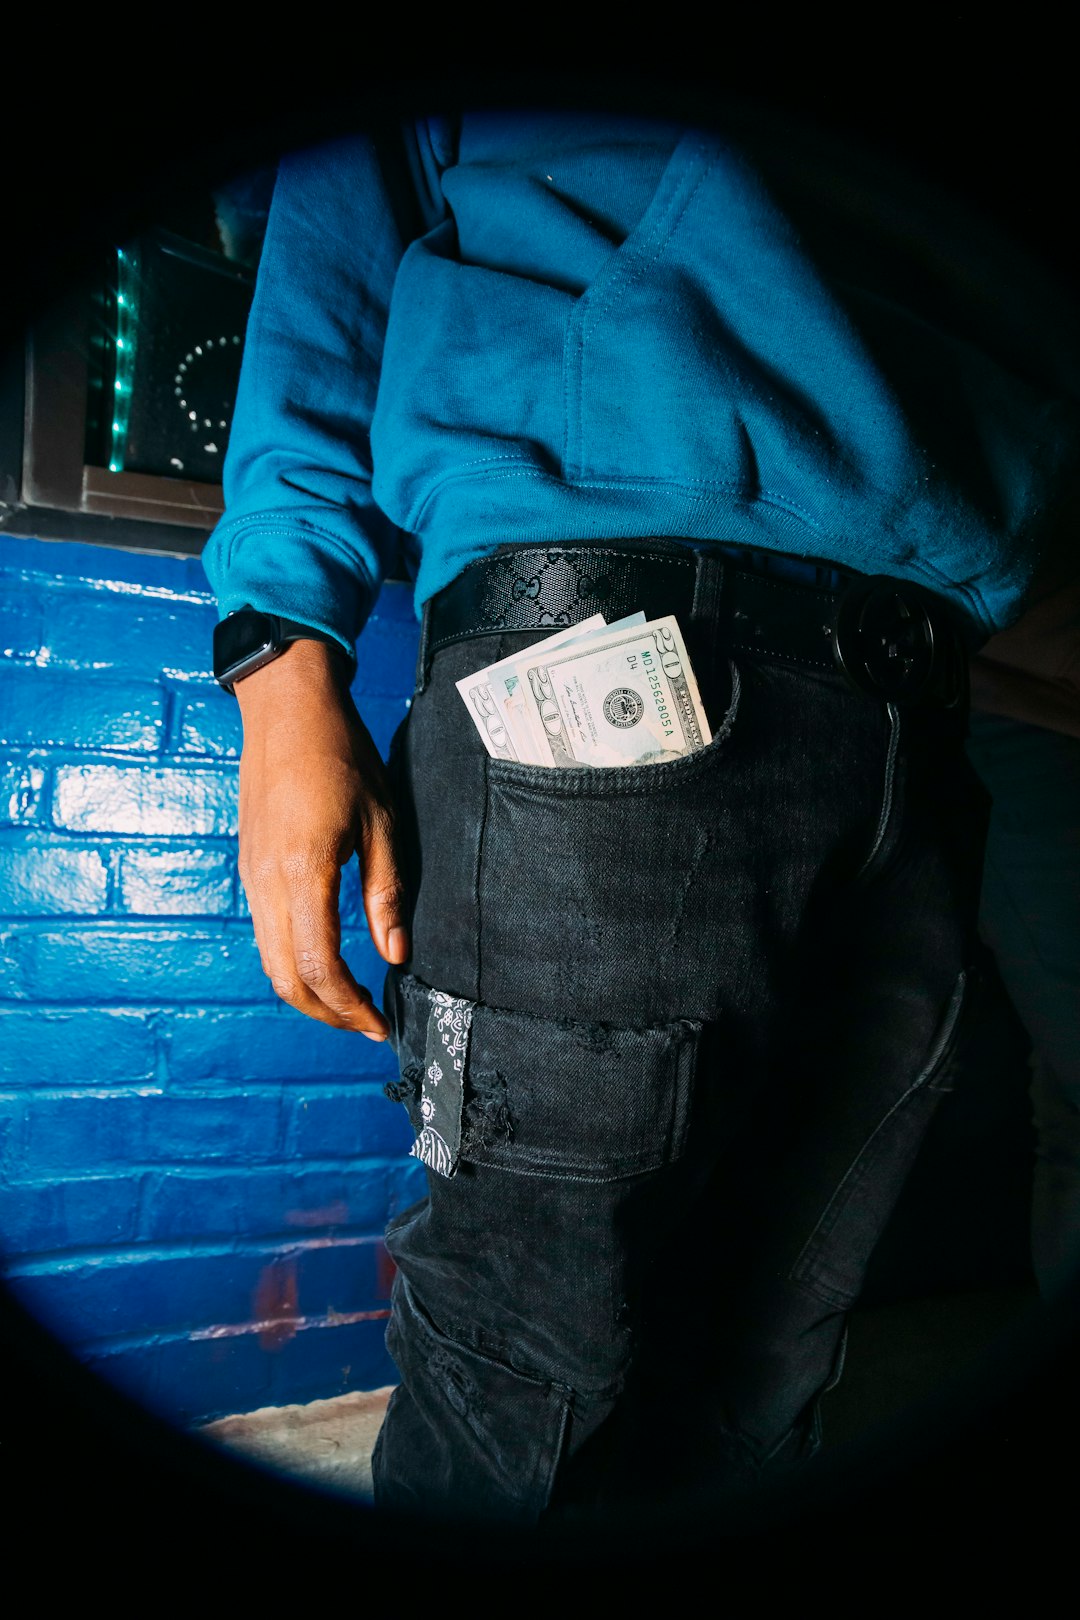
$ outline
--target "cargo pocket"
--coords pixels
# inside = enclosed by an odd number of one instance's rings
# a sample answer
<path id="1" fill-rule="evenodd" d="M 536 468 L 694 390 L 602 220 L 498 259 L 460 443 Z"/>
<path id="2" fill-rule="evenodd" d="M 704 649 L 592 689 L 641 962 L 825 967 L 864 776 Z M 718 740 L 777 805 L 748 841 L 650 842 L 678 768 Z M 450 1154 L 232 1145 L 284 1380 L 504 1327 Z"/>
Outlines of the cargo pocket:
<path id="1" fill-rule="evenodd" d="M 427 1315 L 401 1273 L 394 1280 L 393 1312 L 386 1345 L 402 1376 L 373 1459 L 378 1506 L 449 1515 L 531 1523 L 547 1505 L 563 1446 L 570 1406 L 570 1391 L 549 1380 L 530 1377 L 444 1335 Z"/>
<path id="2" fill-rule="evenodd" d="M 440 1174 L 453 1175 L 461 1161 L 484 1163 L 515 1173 L 581 1181 L 611 1181 L 658 1169 L 682 1156 L 689 1124 L 702 1023 L 684 1018 L 641 1029 L 545 1018 L 457 999 L 393 968 L 387 978 L 386 1009 L 404 1075 L 412 1075 L 412 1097 L 404 1097 L 419 1138 L 413 1151 Z M 430 1157 L 424 1147 L 424 1132 L 438 1123 L 441 1147 Z M 447 1064 L 447 1039 L 457 1043 Z"/>
<path id="3" fill-rule="evenodd" d="M 858 1295 L 872 1253 L 891 1214 L 942 1096 L 952 1090 L 954 1077 L 973 1014 L 979 977 L 977 967 L 959 974 L 923 1068 L 875 1128 L 847 1170 L 790 1272 L 790 1278 L 832 1308 L 847 1309 Z"/>

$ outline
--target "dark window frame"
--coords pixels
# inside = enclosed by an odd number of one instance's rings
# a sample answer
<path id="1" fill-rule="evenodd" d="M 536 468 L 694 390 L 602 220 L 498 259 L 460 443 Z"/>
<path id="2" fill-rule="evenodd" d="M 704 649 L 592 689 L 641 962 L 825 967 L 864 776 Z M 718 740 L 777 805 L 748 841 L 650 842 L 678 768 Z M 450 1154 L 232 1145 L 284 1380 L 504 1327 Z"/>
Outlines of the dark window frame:
<path id="1" fill-rule="evenodd" d="M 222 485 L 122 471 L 116 472 L 86 462 L 86 443 L 90 388 L 91 300 L 80 288 L 35 322 L 27 334 L 24 355 L 10 357 L 4 397 L 0 463 L 3 499 L 0 505 L 0 530 L 16 535 L 113 544 L 145 552 L 198 555 L 224 508 Z"/>

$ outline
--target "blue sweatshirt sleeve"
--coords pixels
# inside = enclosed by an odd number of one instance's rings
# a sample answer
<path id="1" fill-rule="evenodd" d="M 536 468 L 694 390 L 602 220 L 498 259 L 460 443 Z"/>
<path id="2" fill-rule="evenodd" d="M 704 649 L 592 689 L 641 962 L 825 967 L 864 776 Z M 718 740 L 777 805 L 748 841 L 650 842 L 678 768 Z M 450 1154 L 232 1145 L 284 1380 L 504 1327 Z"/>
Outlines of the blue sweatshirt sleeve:
<path id="1" fill-rule="evenodd" d="M 204 567 L 223 615 L 245 604 L 328 631 L 350 652 L 394 556 L 398 530 L 373 501 L 370 430 L 378 386 L 389 300 L 405 244 L 374 143 L 363 135 L 284 157 L 278 172 L 246 337 L 232 432 L 224 469 L 225 512 L 202 553 Z"/>

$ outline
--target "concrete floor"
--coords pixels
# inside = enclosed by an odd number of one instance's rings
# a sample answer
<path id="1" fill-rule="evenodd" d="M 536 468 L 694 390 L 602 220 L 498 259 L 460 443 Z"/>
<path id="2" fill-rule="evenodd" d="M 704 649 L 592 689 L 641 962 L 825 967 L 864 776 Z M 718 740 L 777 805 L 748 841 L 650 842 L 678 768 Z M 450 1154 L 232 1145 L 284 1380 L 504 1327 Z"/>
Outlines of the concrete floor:
<path id="1" fill-rule="evenodd" d="M 263 1408 L 249 1413 L 226 1417 L 202 1427 L 199 1434 L 238 1453 L 251 1461 L 311 1483 L 371 1500 L 371 1455 L 393 1386 L 370 1392 L 355 1392 L 302 1405 Z"/>
<path id="2" fill-rule="evenodd" d="M 1010 1288 L 861 1307 L 852 1312 L 844 1376 L 823 1401 L 824 1442 L 827 1449 L 859 1440 L 953 1382 L 975 1372 L 1005 1336 L 1035 1306 L 1032 1290 Z M 390 1387 L 299 1405 L 273 1408 L 227 1417 L 202 1427 L 200 1434 L 263 1466 L 369 1501 L 371 1497 L 371 1454 L 391 1392 Z"/>

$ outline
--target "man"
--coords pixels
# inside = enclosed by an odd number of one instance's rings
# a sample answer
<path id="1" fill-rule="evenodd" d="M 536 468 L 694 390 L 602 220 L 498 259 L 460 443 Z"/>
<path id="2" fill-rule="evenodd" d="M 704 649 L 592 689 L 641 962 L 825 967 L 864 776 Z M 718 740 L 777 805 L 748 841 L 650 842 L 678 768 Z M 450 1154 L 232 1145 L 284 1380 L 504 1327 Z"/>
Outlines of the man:
<path id="1" fill-rule="evenodd" d="M 403 1100 L 419 1132 L 438 1095 L 452 1143 L 424 1201 L 394 1221 L 386 1239 L 398 1266 L 389 1343 L 401 1373 L 374 1458 L 377 1500 L 387 1506 L 521 1520 L 635 1494 L 634 1461 L 678 1489 L 740 1482 L 814 1454 L 821 1392 L 841 1373 L 844 1319 L 978 1003 L 974 926 L 987 799 L 964 758 L 965 652 L 1015 616 L 1046 568 L 1060 493 L 1075 473 L 1076 344 L 1054 290 L 979 227 L 880 164 L 742 113 L 715 133 L 614 117 L 537 113 L 420 120 L 396 143 L 364 137 L 283 161 L 269 221 L 226 474 L 227 512 L 205 555 L 224 615 L 215 664 L 242 708 L 241 868 L 264 966 L 282 997 L 309 1016 L 397 1044 Z M 637 610 L 679 620 L 712 732 L 709 746 L 667 764 L 559 769 L 488 757 L 455 683 L 596 611 L 611 619 Z M 353 643 L 397 546 L 415 571 L 423 624 L 416 696 L 385 773 L 347 691 Z M 356 853 L 373 940 L 390 967 L 384 1016 L 338 955 L 337 873 Z"/>

